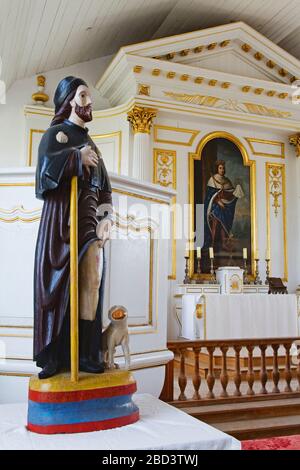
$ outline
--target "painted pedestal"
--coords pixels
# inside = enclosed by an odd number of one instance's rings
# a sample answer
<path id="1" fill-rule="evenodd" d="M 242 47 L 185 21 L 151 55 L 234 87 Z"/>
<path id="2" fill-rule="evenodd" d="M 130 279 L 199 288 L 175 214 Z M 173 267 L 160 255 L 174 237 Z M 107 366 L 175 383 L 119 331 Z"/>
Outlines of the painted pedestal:
<path id="1" fill-rule="evenodd" d="M 28 416 L 27 429 L 37 433 L 46 434 L 69 433 L 87 432 L 114 428 L 134 423 L 139 420 L 139 410 L 132 400 L 132 394 L 136 392 L 136 383 L 130 372 L 122 370 L 115 370 L 96 375 L 94 374 L 80 373 L 79 382 L 71 382 L 69 373 L 62 373 L 45 380 L 39 380 L 37 376 L 31 377 L 29 385 Z"/>

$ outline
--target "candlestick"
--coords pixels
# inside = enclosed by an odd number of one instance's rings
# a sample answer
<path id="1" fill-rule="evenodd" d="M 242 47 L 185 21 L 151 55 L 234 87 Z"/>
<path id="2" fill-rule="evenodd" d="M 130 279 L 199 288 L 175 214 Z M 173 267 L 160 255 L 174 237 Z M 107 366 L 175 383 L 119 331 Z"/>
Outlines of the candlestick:
<path id="1" fill-rule="evenodd" d="M 185 254 L 185 277 L 183 281 L 184 284 L 189 284 L 191 280 L 190 281 L 189 272 L 189 256 L 186 256 Z"/>
<path id="2" fill-rule="evenodd" d="M 211 267 L 210 271 L 211 279 L 211 283 L 215 283 L 216 281 L 216 277 L 214 269 L 214 263 L 213 258 L 214 257 L 210 258 Z"/>
<path id="3" fill-rule="evenodd" d="M 201 248 L 199 247 L 197 247 L 197 259 L 201 259 Z"/>
<path id="4" fill-rule="evenodd" d="M 214 258 L 214 251 L 213 247 L 209 247 L 209 258 L 212 259 Z"/>
<path id="5" fill-rule="evenodd" d="M 247 260 L 247 248 L 243 248 L 243 259 L 246 260 Z"/>
<path id="6" fill-rule="evenodd" d="M 248 259 L 244 258 L 244 265 L 243 282 L 245 284 L 249 284 L 248 273 L 247 260 Z"/>
<path id="7" fill-rule="evenodd" d="M 201 280 L 201 258 L 198 257 L 197 260 L 197 282 L 199 285 L 202 281 Z"/>
<path id="8" fill-rule="evenodd" d="M 258 258 L 255 258 L 255 277 L 254 284 L 256 285 L 260 285 L 262 284 L 262 280 L 261 282 L 259 275 L 259 270 L 258 266 L 259 260 Z"/>
<path id="9" fill-rule="evenodd" d="M 266 257 L 265 262 L 266 260 L 266 277 L 265 284 L 268 285 L 269 283 L 270 267 L 270 259 Z"/>

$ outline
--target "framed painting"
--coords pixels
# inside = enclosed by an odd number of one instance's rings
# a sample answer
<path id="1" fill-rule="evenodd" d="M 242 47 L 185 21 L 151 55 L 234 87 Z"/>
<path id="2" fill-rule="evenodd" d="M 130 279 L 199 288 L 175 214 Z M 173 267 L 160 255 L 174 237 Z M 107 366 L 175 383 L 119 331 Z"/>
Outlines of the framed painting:
<path id="1" fill-rule="evenodd" d="M 210 268 L 209 248 L 213 248 L 215 269 L 221 266 L 243 266 L 243 249 L 247 248 L 247 256 L 248 274 L 250 278 L 254 275 L 254 256 L 256 248 L 256 207 L 255 162 L 250 160 L 246 150 L 240 141 L 230 133 L 217 131 L 206 135 L 200 142 L 195 153 L 189 153 L 190 203 L 190 275 L 192 279 L 198 278 L 196 261 L 197 253 L 196 248 L 201 247 L 201 275 L 203 279 L 209 278 Z"/>

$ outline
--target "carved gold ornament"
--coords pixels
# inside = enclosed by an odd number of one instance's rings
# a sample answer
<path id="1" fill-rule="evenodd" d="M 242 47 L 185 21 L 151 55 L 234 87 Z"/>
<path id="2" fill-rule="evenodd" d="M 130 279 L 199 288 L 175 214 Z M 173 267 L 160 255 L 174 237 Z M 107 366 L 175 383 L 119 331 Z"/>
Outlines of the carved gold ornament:
<path id="1" fill-rule="evenodd" d="M 259 52 L 257 52 L 254 54 L 254 58 L 259 61 L 262 60 L 263 56 L 264 55 Z"/>
<path id="2" fill-rule="evenodd" d="M 167 187 L 176 188 L 176 151 L 172 150 L 158 149 L 154 149 L 154 165 L 153 169 L 154 171 L 153 178 L 153 182 L 162 186 Z"/>
<path id="3" fill-rule="evenodd" d="M 45 76 L 41 75 L 40 75 L 36 77 L 38 90 L 36 93 L 32 94 L 32 98 L 35 103 L 38 104 L 45 104 L 49 99 L 49 97 L 44 91 L 46 80 Z"/>
<path id="4" fill-rule="evenodd" d="M 143 68 L 143 67 L 139 65 L 135 65 L 137 66 L 134 66 L 133 71 L 135 73 L 141 73 L 141 72 Z"/>
<path id="5" fill-rule="evenodd" d="M 127 114 L 127 120 L 131 123 L 132 127 L 134 133 L 149 133 L 152 125 L 153 118 L 156 117 L 156 110 L 151 108 L 146 108 L 138 106 L 134 106 Z"/>
<path id="6" fill-rule="evenodd" d="M 290 136 L 289 139 L 290 144 L 294 145 L 296 148 L 296 156 L 299 157 L 300 157 L 300 133 L 298 133 Z"/>
<path id="7" fill-rule="evenodd" d="M 244 43 L 241 47 L 241 49 L 245 52 L 249 52 L 251 50 L 251 46 L 248 44 Z"/>
<path id="8" fill-rule="evenodd" d="M 203 317 L 203 309 L 204 305 L 202 304 L 196 304 L 196 309 L 195 314 L 196 312 L 196 318 L 198 319 L 202 319 Z"/>
<path id="9" fill-rule="evenodd" d="M 179 93 L 164 91 L 164 95 L 176 101 L 203 106 L 234 110 L 245 113 L 252 114 L 281 118 L 287 118 L 292 116 L 291 112 L 277 110 L 266 106 L 253 103 L 243 102 L 239 102 L 238 100 L 230 99 L 224 99 L 213 96 L 208 96 L 197 94 L 189 94 Z"/>
<path id="10" fill-rule="evenodd" d="M 280 207 L 279 199 L 282 195 L 282 167 L 273 165 L 271 165 L 267 168 L 269 168 L 269 180 L 270 182 L 269 193 L 273 198 L 273 202 L 272 206 L 274 209 L 274 213 L 276 218 L 278 215 L 278 211 Z"/>
<path id="11" fill-rule="evenodd" d="M 276 64 L 271 60 L 268 60 L 266 63 L 267 66 L 272 69 L 274 68 Z"/>
<path id="12" fill-rule="evenodd" d="M 143 84 L 139 84 L 138 87 L 138 93 L 139 95 L 143 95 L 150 96 L 150 86 L 148 85 Z"/>
<path id="13" fill-rule="evenodd" d="M 167 78 L 169 79 L 173 79 L 175 77 L 176 73 L 171 71 L 167 73 Z"/>

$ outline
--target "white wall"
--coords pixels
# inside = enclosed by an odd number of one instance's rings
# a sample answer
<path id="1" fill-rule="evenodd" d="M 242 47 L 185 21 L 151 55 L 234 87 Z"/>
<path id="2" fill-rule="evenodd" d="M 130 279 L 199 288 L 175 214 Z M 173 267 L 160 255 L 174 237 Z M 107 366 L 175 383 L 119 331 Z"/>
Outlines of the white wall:
<path id="1" fill-rule="evenodd" d="M 16 81 L 8 90 L 6 96 L 6 105 L 0 105 L 0 167 L 5 167 L 20 166 L 24 164 L 23 160 L 25 140 L 25 131 L 24 106 L 32 103 L 31 94 L 37 91 L 36 80 L 36 76 Z M 86 80 L 91 88 L 95 109 L 101 109 L 109 107 L 108 101 L 100 95 L 94 86 L 101 75 L 105 70 L 113 56 L 107 56 L 98 59 L 73 65 L 74 66 L 51 71 L 44 74 L 46 77 L 46 85 L 45 92 L 50 96 L 46 107 L 53 107 L 53 96 L 58 82 L 63 78 L 69 75 L 75 75 Z"/>

